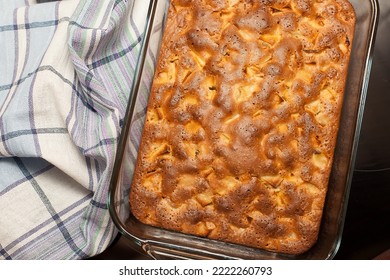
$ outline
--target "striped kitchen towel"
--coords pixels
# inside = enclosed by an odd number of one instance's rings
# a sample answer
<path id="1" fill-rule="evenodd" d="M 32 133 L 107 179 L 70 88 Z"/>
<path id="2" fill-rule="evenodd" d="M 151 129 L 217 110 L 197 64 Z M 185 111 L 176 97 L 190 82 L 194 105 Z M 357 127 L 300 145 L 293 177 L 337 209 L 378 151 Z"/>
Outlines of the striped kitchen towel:
<path id="1" fill-rule="evenodd" d="M 102 252 L 109 246 L 117 232 L 111 220 L 107 206 L 109 184 L 122 120 L 124 116 L 142 35 L 148 1 L 122 0 L 71 0 L 38 4 L 36 0 L 0 0 L 0 228 L 0 259 L 84 259 Z"/>

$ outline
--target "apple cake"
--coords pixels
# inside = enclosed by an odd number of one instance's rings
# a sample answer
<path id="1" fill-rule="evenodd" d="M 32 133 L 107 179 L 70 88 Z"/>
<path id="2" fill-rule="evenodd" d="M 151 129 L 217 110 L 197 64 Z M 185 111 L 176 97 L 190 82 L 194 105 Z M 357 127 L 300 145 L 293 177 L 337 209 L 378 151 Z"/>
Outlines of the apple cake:
<path id="1" fill-rule="evenodd" d="M 171 0 L 169 11 L 148 105 L 145 123 L 129 198 L 132 213 L 142 223 L 197 236 L 288 254 L 299 254 L 308 250 L 317 241 L 334 153 L 356 18 L 352 5 L 345 0 Z"/>

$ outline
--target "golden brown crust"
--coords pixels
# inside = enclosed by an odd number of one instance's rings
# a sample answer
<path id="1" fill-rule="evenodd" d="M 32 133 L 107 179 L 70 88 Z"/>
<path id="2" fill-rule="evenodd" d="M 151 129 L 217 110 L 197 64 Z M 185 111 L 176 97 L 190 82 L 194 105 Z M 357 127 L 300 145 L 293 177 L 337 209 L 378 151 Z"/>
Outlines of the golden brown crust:
<path id="1" fill-rule="evenodd" d="M 145 126 L 130 195 L 130 203 L 133 214 L 142 222 L 164 228 L 283 253 L 298 254 L 308 250 L 317 239 L 339 122 L 355 20 L 353 8 L 348 1 L 340 0 L 245 0 L 194 1 L 172 0 L 149 104 Z"/>

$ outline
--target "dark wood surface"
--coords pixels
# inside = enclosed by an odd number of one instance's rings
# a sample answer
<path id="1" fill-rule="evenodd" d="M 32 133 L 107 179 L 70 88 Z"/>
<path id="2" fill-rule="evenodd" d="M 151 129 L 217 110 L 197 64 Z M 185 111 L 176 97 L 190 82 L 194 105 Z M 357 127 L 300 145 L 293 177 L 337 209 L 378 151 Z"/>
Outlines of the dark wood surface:
<path id="1" fill-rule="evenodd" d="M 379 0 L 380 6 L 380 19 L 377 39 L 375 45 L 372 70 L 358 150 L 354 175 L 352 183 L 343 235 L 340 248 L 335 259 L 390 259 L 390 233 L 390 47 L 390 0 Z M 143 259 L 146 258 L 133 251 L 122 237 L 118 236 L 112 245 L 104 252 L 92 259 Z"/>

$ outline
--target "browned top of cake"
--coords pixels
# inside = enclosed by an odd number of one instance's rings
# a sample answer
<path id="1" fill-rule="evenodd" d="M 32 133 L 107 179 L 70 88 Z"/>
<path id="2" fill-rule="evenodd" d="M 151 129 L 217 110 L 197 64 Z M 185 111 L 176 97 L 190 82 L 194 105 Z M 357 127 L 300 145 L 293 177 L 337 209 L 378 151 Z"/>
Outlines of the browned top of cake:
<path id="1" fill-rule="evenodd" d="M 355 20 L 354 10 L 347 0 L 246 0 L 194 1 L 172 0 L 150 100 L 130 198 L 132 212 L 141 222 L 177 231 L 279 252 L 298 254 L 310 248 L 317 239 L 338 127 Z"/>

